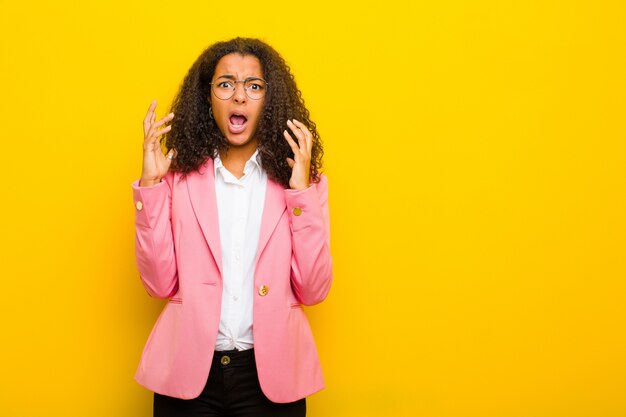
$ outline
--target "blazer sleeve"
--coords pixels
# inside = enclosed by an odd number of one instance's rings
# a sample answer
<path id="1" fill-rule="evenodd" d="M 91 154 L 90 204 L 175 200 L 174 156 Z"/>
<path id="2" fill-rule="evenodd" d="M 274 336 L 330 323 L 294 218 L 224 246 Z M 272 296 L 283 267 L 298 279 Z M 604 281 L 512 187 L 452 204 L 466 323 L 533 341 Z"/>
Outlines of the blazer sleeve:
<path id="1" fill-rule="evenodd" d="M 168 173 L 161 182 L 151 187 L 139 187 L 139 180 L 133 182 L 132 186 L 135 205 L 135 225 L 136 231 L 135 248 L 136 262 L 142 283 L 149 295 L 156 298 L 168 298 L 175 294 L 178 289 L 178 278 L 171 223 L 171 209 L 173 174 Z"/>
<path id="2" fill-rule="evenodd" d="M 329 292 L 332 280 L 332 260 L 330 252 L 330 231 L 328 201 L 328 186 L 326 176 L 321 175 L 319 182 L 304 190 L 285 190 L 287 207 L 292 236 L 291 284 L 298 301 L 305 305 L 314 305 L 324 300 Z"/>

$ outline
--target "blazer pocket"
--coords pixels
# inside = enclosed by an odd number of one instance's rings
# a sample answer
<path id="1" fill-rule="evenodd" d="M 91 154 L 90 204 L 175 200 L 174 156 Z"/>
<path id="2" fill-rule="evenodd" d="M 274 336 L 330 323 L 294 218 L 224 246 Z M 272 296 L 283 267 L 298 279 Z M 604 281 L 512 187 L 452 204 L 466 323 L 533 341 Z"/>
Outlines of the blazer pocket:
<path id="1" fill-rule="evenodd" d="M 182 298 L 178 297 L 173 297 L 169 299 L 168 303 L 177 304 L 182 304 Z"/>
<path id="2" fill-rule="evenodd" d="M 209 282 L 202 282 L 203 285 L 216 286 L 217 284 L 217 282 L 215 281 L 211 281 Z"/>
<path id="3" fill-rule="evenodd" d="M 291 303 L 290 306 L 291 309 L 302 309 L 302 304 L 298 303 Z"/>

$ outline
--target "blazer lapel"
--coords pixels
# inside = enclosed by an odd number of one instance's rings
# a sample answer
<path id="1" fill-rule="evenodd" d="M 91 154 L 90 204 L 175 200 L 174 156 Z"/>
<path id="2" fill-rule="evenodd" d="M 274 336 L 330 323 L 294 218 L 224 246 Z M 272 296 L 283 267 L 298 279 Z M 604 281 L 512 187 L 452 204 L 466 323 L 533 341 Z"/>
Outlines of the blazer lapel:
<path id="1" fill-rule="evenodd" d="M 188 175 L 186 181 L 193 210 L 209 247 L 213 255 L 221 275 L 223 275 L 221 246 L 215 184 L 215 178 L 212 158 L 208 160 L 196 173 Z M 258 260 L 278 222 L 286 208 L 286 202 L 282 185 L 268 178 L 264 205 L 255 264 Z"/>
<path id="2" fill-rule="evenodd" d="M 271 235 L 286 208 L 286 204 L 284 192 L 282 185 L 268 178 L 267 183 L 264 208 L 262 218 L 255 264 L 255 266 Z"/>
<path id="3" fill-rule="evenodd" d="M 206 240 L 212 253 L 221 275 L 223 274 L 222 267 L 222 260 L 218 213 L 217 206 L 215 186 L 215 180 L 213 160 L 209 158 L 205 164 L 195 173 L 189 174 L 186 179 L 189 195 L 193 210 Z"/>

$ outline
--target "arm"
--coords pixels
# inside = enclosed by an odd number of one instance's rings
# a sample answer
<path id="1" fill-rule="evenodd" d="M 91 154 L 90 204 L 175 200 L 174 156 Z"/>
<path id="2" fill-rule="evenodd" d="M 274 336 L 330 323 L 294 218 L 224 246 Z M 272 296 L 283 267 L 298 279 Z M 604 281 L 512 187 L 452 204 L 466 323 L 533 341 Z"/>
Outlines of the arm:
<path id="1" fill-rule="evenodd" d="M 288 214 L 292 236 L 292 261 L 291 282 L 294 293 L 299 302 L 305 305 L 313 305 L 322 302 L 329 292 L 332 280 L 332 259 L 330 253 L 330 234 L 328 200 L 327 178 L 322 175 L 319 182 L 301 191 L 285 189 Z"/>
<path id="2" fill-rule="evenodd" d="M 171 193 L 173 178 L 173 174 L 168 173 L 159 184 L 149 187 L 139 187 L 139 181 L 135 181 L 132 185 L 135 205 L 135 217 L 136 235 L 135 246 L 136 262 L 142 283 L 149 295 L 158 298 L 167 298 L 175 294 L 178 289 L 178 279 L 171 224 Z"/>

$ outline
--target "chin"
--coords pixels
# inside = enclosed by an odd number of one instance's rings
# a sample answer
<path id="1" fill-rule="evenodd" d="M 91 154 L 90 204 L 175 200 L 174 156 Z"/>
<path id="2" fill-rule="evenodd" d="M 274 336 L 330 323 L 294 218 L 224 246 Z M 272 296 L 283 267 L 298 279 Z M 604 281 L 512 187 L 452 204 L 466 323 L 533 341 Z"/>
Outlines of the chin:
<path id="1" fill-rule="evenodd" d="M 243 137 L 232 137 L 226 136 L 227 143 L 232 147 L 243 147 L 249 144 L 253 141 L 249 136 Z"/>

